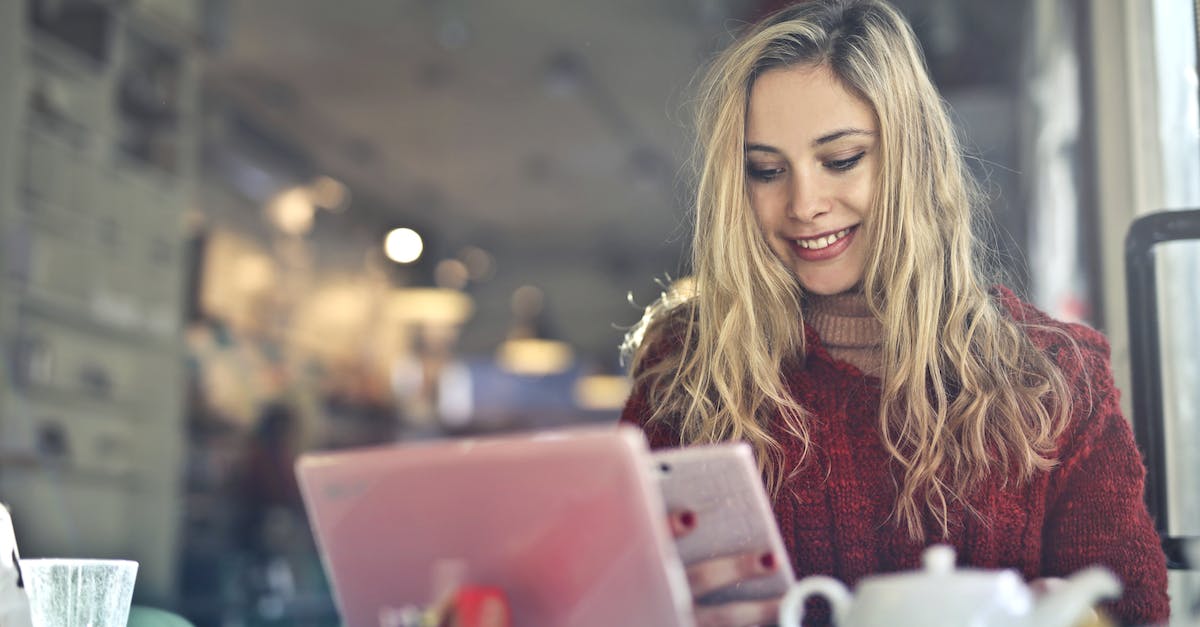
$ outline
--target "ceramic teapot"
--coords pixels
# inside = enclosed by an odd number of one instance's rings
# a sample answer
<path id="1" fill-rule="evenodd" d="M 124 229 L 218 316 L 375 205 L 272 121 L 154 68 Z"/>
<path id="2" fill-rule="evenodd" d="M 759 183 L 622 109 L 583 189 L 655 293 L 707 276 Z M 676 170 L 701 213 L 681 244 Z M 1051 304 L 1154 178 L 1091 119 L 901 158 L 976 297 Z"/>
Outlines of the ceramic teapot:
<path id="1" fill-rule="evenodd" d="M 1119 595 L 1121 587 L 1116 577 L 1106 569 L 1095 567 L 1082 570 L 1068 578 L 1064 584 L 1037 598 L 1018 573 L 1012 570 L 955 569 L 955 550 L 949 546 L 935 545 L 926 549 L 922 556 L 923 570 L 867 577 L 857 587 L 854 595 L 838 580 L 824 576 L 807 577 L 793 585 L 781 603 L 779 621 L 780 627 L 798 627 L 802 622 L 805 599 L 814 595 L 825 596 L 832 608 L 832 622 L 838 627 L 927 627 L 937 625 L 992 627 L 1070 627 L 1099 601 Z"/>

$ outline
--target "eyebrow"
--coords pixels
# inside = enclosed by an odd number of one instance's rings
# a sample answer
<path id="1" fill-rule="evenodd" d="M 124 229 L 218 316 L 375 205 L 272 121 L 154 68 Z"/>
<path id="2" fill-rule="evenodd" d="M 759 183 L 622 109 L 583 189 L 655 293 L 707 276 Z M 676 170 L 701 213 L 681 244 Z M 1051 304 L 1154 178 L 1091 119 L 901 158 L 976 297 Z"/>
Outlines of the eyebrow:
<path id="1" fill-rule="evenodd" d="M 811 142 L 813 147 L 818 147 L 848 136 L 876 136 L 876 132 L 858 128 L 844 128 L 828 133 L 817 138 Z M 747 152 L 752 151 L 761 151 L 773 153 L 780 153 L 781 149 L 765 144 L 751 143 L 746 145 L 745 149 Z"/>

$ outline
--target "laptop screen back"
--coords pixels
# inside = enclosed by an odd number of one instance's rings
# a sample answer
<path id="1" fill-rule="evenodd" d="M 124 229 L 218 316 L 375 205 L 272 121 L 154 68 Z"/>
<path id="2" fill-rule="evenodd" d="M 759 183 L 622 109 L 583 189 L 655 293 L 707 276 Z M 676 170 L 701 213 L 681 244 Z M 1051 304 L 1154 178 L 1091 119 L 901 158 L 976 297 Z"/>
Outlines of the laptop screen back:
<path id="1" fill-rule="evenodd" d="M 505 591 L 515 625 L 601 627 L 616 625 L 669 627 L 691 625 L 690 593 L 665 520 L 666 514 L 654 477 L 644 436 L 634 427 L 579 428 L 548 433 L 421 443 L 302 456 L 297 466 L 302 492 L 345 625 L 393 627 L 405 609 L 428 606 L 457 585 L 493 586 Z"/>

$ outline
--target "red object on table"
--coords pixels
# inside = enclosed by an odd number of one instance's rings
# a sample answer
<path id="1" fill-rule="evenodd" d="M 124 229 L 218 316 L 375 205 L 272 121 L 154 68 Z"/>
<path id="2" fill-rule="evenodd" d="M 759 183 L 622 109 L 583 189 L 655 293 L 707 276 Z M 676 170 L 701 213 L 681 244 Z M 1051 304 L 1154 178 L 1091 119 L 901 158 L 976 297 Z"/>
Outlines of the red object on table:
<path id="1" fill-rule="evenodd" d="M 441 624 L 445 627 L 512 627 L 510 608 L 503 592 L 499 588 L 482 586 L 464 586 L 456 592 Z"/>

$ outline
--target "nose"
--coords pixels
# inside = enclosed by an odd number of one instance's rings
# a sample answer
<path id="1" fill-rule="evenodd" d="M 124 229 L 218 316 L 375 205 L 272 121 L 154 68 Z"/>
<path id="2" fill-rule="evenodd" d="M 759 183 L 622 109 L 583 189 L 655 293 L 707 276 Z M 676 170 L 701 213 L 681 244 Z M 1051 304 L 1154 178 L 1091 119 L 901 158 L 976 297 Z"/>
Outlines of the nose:
<path id="1" fill-rule="evenodd" d="M 831 207 L 831 203 L 825 189 L 817 182 L 817 178 L 813 173 L 796 171 L 792 178 L 788 212 L 790 216 L 799 221 L 809 222 L 829 211 Z"/>

